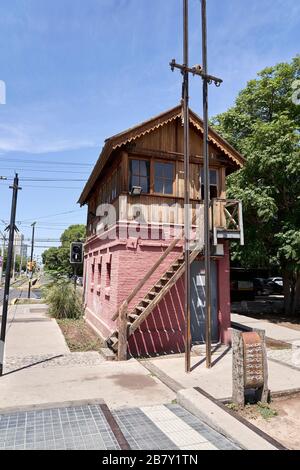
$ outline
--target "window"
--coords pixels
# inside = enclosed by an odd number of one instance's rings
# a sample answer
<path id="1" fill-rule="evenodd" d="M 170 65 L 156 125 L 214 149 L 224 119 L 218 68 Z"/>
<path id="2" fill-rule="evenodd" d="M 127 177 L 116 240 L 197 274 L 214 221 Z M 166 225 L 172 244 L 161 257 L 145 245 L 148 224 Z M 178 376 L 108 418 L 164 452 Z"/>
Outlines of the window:
<path id="1" fill-rule="evenodd" d="M 92 264 L 91 267 L 91 288 L 93 291 L 95 276 L 95 264 Z"/>
<path id="2" fill-rule="evenodd" d="M 101 280 L 102 268 L 102 264 L 99 263 L 98 266 L 98 280 L 97 282 L 98 286 L 101 286 Z"/>
<path id="3" fill-rule="evenodd" d="M 150 181 L 150 164 L 148 161 L 140 160 L 130 160 L 130 192 L 134 186 L 142 188 L 142 193 L 149 193 Z"/>
<path id="4" fill-rule="evenodd" d="M 210 170 L 210 199 L 214 199 L 218 197 L 218 171 L 216 170 Z M 203 201 L 204 199 L 204 169 L 202 169 L 201 172 L 201 197 Z"/>
<path id="5" fill-rule="evenodd" d="M 107 269 L 106 278 L 106 287 L 110 287 L 111 285 L 111 263 L 107 263 L 106 265 Z"/>
<path id="6" fill-rule="evenodd" d="M 173 193 L 174 169 L 174 163 L 166 163 L 156 162 L 154 167 L 155 171 L 154 178 L 154 189 L 155 193 L 170 195 L 174 194 Z"/>

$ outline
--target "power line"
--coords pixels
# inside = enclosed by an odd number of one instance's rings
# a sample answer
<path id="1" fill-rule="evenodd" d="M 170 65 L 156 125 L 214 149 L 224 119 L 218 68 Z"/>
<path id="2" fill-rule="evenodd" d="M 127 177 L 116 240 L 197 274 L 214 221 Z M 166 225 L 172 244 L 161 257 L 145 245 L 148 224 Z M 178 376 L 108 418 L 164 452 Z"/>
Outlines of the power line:
<path id="1" fill-rule="evenodd" d="M 78 171 L 62 170 L 55 170 L 45 169 L 23 168 L 19 168 L 18 166 L 18 171 L 28 171 L 44 173 L 58 173 L 77 174 L 81 174 L 85 171 L 89 171 L 87 170 Z M 17 168 L 7 167 L 2 167 L 3 170 L 11 170 L 15 171 L 16 169 Z"/>
<path id="2" fill-rule="evenodd" d="M 45 216 L 42 216 L 38 218 L 35 218 L 36 221 L 43 220 L 41 219 L 46 219 L 54 217 L 59 217 L 57 216 L 72 214 L 78 212 L 82 212 L 81 209 L 76 209 L 78 210 L 75 210 L 64 212 L 54 214 Z M 31 219 L 27 219 L 22 221 L 20 222 L 31 222 Z"/>

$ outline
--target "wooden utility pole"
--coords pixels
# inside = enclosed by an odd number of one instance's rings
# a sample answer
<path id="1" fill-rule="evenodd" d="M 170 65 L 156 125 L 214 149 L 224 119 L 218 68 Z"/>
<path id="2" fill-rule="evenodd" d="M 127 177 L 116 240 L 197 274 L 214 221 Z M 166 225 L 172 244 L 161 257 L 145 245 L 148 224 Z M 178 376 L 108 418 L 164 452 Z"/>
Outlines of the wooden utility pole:
<path id="1" fill-rule="evenodd" d="M 19 179 L 16 173 L 14 180 L 13 186 L 9 188 L 13 189 L 13 192 L 11 210 L 10 224 L 6 230 L 9 230 L 9 238 L 7 260 L 6 264 L 5 281 L 4 294 L 2 316 L 1 326 L 0 347 L 0 378 L 3 374 L 4 354 L 5 341 L 6 337 L 6 330 L 8 310 L 9 294 L 10 287 L 11 273 L 13 258 L 13 254 L 14 236 L 16 229 L 15 223 L 16 217 L 17 200 L 18 192 L 21 188 L 19 186 Z"/>

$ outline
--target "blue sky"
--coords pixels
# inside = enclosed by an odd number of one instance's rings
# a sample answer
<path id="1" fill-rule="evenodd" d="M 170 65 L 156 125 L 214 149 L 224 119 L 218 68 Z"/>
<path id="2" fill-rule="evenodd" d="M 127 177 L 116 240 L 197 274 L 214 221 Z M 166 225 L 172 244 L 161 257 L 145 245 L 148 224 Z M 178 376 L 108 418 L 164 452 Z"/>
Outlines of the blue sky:
<path id="1" fill-rule="evenodd" d="M 19 170 L 23 189 L 20 193 L 17 218 L 22 223 L 18 226 L 28 237 L 30 233 L 29 222 L 38 220 L 37 238 L 58 238 L 64 226 L 74 223 L 85 223 L 86 209 L 80 210 L 76 203 L 84 183 L 79 181 L 25 182 L 23 178 L 86 179 L 102 147 L 105 138 L 179 103 L 181 91 L 180 75 L 169 70 L 168 63 L 173 57 L 182 61 L 182 0 L 2 0 L 0 7 L 0 80 L 5 81 L 7 89 L 6 105 L 0 105 L 0 175 L 13 176 L 13 170 Z M 223 111 L 232 105 L 239 90 L 263 68 L 281 61 L 288 61 L 299 52 L 300 36 L 300 4 L 298 0 L 208 0 L 209 36 L 209 71 L 225 79 L 222 87 L 210 90 L 210 116 Z M 190 64 L 201 63 L 200 0 L 190 0 Z M 0 221 L 9 218 L 11 194 L 7 184 L 0 182 Z M 191 107 L 201 115 L 201 84 L 195 77 L 191 82 Z M 54 217 L 47 216 L 70 211 L 74 212 Z M 55 162 L 70 163 L 64 166 Z M 45 165 L 38 162 L 54 162 Z"/>

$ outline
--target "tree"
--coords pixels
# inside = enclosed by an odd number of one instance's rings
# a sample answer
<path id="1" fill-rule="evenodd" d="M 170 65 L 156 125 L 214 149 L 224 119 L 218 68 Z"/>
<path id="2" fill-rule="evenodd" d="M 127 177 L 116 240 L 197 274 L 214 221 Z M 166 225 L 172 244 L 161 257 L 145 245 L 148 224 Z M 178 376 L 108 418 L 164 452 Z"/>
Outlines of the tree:
<path id="1" fill-rule="evenodd" d="M 69 274 L 73 274 L 73 267 L 70 263 L 70 243 L 78 241 L 85 241 L 86 230 L 85 226 L 79 224 L 77 225 L 73 225 L 64 231 L 60 238 L 61 242 L 61 246 L 56 248 L 54 247 L 47 249 L 42 255 L 43 263 L 46 270 L 51 271 L 56 271 L 62 273 Z M 79 267 L 77 271 L 77 275 L 82 275 L 82 267 Z"/>
<path id="2" fill-rule="evenodd" d="M 226 112 L 215 117 L 211 122 L 215 129 L 243 154 L 247 160 L 245 167 L 238 172 L 228 177 L 228 196 L 242 200 L 244 208 L 246 247 L 236 247 L 233 256 L 245 266 L 266 267 L 278 266 L 284 278 L 285 312 L 291 314 L 300 313 L 300 106 L 299 99 L 300 85 L 295 93 L 295 84 L 299 84 L 300 72 L 300 56 L 296 56 L 290 63 L 282 63 L 265 69 L 258 74 L 258 78 L 249 82 L 244 90 L 240 92 L 233 107 Z"/>

